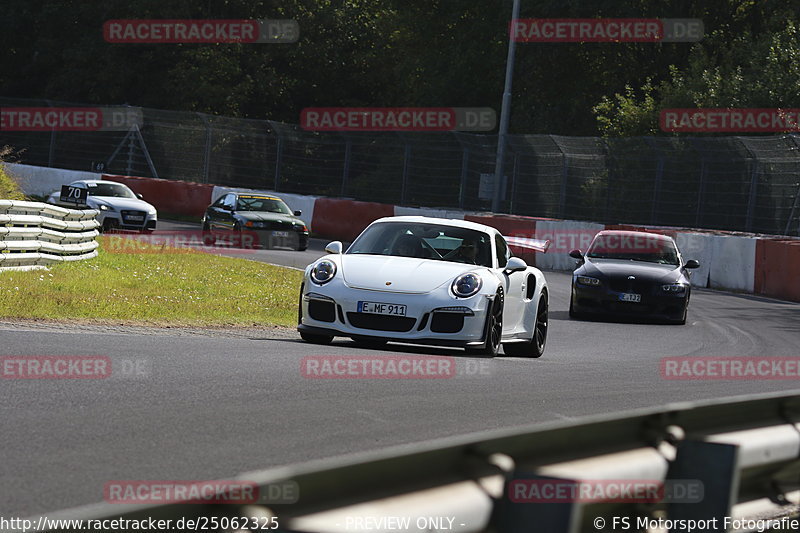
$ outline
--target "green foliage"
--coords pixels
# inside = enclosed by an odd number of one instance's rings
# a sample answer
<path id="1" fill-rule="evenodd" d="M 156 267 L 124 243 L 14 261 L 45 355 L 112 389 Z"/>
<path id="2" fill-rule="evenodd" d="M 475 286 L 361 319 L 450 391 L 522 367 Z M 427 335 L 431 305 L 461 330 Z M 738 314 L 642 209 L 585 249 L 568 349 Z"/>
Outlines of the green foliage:
<path id="1" fill-rule="evenodd" d="M 616 93 L 613 97 L 603 96 L 594 109 L 597 114 L 598 127 L 604 135 L 616 136 L 658 133 L 659 110 L 670 108 L 768 108 L 797 107 L 800 100 L 800 24 L 794 19 L 775 21 L 776 30 L 756 35 L 747 31 L 738 35 L 722 29 L 715 31 L 702 42 L 693 46 L 685 66 L 670 65 L 669 78 L 655 87 L 648 80 L 637 92 L 627 85 L 623 94 Z"/>
<path id="2" fill-rule="evenodd" d="M 25 200 L 25 196 L 20 189 L 18 185 L 7 168 L 3 163 L 4 161 L 8 161 L 13 158 L 13 150 L 9 147 L 0 148 L 0 199 L 7 200 Z"/>
<path id="3" fill-rule="evenodd" d="M 5 0 L 6 17 L 0 18 L 0 46 L 4 52 L 4 67 L 0 72 L 0 96 L 38 98 L 98 104 L 124 104 L 298 123 L 302 108 L 314 106 L 485 106 L 500 110 L 512 1 L 458 0 L 222 0 L 215 2 L 136 0 L 110 0 L 100 3 L 71 0 Z M 524 0 L 520 17 L 592 17 L 701 18 L 707 34 L 701 43 L 519 43 L 517 47 L 510 128 L 512 133 L 548 133 L 568 135 L 625 135 L 657 132 L 657 111 L 664 107 L 709 106 L 797 106 L 800 74 L 797 0 L 661 0 L 654 2 L 643 0 Z M 195 19 L 295 19 L 300 24 L 300 40 L 293 44 L 110 44 L 103 41 L 102 26 L 109 19 Z"/>

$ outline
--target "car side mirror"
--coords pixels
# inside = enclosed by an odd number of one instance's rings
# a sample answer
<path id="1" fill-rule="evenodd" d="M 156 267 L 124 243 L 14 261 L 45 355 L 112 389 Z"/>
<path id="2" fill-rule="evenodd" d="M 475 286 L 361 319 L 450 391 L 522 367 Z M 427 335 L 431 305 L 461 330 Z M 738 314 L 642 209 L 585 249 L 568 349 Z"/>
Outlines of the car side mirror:
<path id="1" fill-rule="evenodd" d="M 325 247 L 325 251 L 331 254 L 341 254 L 342 252 L 342 243 L 339 241 L 334 241 L 330 243 Z"/>
<path id="2" fill-rule="evenodd" d="M 577 249 L 574 249 L 569 252 L 569 256 L 575 259 L 581 260 L 583 257 L 581 250 Z"/>
<path id="3" fill-rule="evenodd" d="M 295 214 L 293 215 L 298 217 L 302 215 L 302 211 L 300 210 L 296 210 L 292 213 Z"/>
<path id="4" fill-rule="evenodd" d="M 136 193 L 136 197 L 141 200 L 143 200 L 143 195 L 140 193 Z"/>
<path id="5" fill-rule="evenodd" d="M 693 260 L 688 260 L 684 266 L 684 268 L 691 269 L 695 269 L 700 267 L 700 263 L 696 260 L 692 259 Z"/>
<path id="6" fill-rule="evenodd" d="M 528 266 L 526 262 L 522 259 L 518 257 L 510 257 L 504 271 L 509 274 L 515 272 L 522 271 L 526 270 Z"/>

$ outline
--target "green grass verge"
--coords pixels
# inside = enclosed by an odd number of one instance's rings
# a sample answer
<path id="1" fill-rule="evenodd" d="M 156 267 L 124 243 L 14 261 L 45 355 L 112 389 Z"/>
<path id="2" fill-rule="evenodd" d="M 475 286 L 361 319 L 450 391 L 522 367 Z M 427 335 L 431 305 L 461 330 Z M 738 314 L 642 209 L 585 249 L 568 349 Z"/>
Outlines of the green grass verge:
<path id="1" fill-rule="evenodd" d="M 25 200 L 25 196 L 21 191 L 17 183 L 12 178 L 8 171 L 2 162 L 2 151 L 0 151 L 0 199 L 9 200 Z"/>
<path id="2" fill-rule="evenodd" d="M 222 257 L 186 249 L 158 247 L 138 243 L 134 246 L 120 244 L 122 237 L 108 236 L 99 238 L 101 249 L 98 258 L 53 266 L 50 270 L 0 272 L 0 316 L 9 319 L 35 319 L 163 326 L 291 326 L 296 324 L 298 294 L 303 272 L 242 259 Z"/>

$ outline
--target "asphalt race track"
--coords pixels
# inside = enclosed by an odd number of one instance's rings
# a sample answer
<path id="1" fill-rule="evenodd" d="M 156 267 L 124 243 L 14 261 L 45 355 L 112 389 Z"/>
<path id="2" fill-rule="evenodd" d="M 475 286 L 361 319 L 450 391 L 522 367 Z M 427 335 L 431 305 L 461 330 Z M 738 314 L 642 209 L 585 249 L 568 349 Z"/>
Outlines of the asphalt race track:
<path id="1" fill-rule="evenodd" d="M 104 483 L 115 480 L 164 480 L 227 479 L 241 472 L 456 434 L 697 399 L 800 388 L 795 381 L 674 381 L 661 378 L 660 359 L 670 356 L 797 356 L 800 343 L 800 304 L 705 290 L 693 290 L 687 326 L 569 320 L 567 315 L 569 276 L 563 273 L 545 273 L 551 289 L 550 333 L 545 356 L 538 360 L 499 357 L 493 360 L 468 358 L 459 350 L 389 345 L 386 350 L 366 350 L 343 338 L 326 347 L 304 344 L 294 332 L 239 334 L 148 331 L 142 328 L 48 327 L 0 324 L 1 355 L 107 355 L 114 361 L 141 362 L 143 375 L 116 375 L 104 380 L 0 380 L 0 449 L 2 453 L 0 516 L 23 516 L 102 501 Z M 381 356 L 397 353 L 455 355 L 459 374 L 449 379 L 407 380 L 320 380 L 303 378 L 299 362 L 304 355 L 371 354 Z M 322 254 L 323 242 L 315 240 L 307 252 L 260 251 L 243 255 L 252 259 L 300 267 Z"/>

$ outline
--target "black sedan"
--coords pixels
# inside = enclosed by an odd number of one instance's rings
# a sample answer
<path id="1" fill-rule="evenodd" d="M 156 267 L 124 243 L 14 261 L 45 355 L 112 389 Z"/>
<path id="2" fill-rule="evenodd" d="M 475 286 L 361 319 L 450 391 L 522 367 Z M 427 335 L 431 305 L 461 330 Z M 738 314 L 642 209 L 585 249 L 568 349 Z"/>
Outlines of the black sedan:
<path id="1" fill-rule="evenodd" d="M 685 324 L 691 291 L 690 279 L 688 269 L 699 268 L 699 263 L 693 259 L 684 263 L 679 250 L 671 237 L 655 233 L 609 230 L 597 233 L 584 256 L 580 250 L 572 250 L 569 255 L 579 261 L 573 274 L 569 313 L 571 318 L 579 318 L 589 314 L 646 316 L 676 324 Z"/>
<path id="2" fill-rule="evenodd" d="M 246 248 L 260 247 L 265 248 L 280 247 L 290 247 L 301 251 L 307 249 L 309 233 L 307 226 L 299 217 L 303 214 L 298 210 L 293 212 L 281 199 L 273 196 L 232 192 L 223 195 L 207 208 L 202 221 L 203 240 L 208 245 L 214 244 L 219 236 L 230 241 L 233 245 Z"/>

